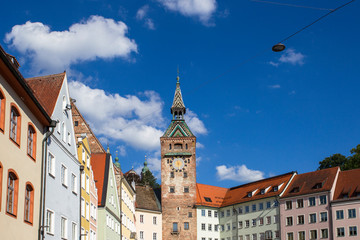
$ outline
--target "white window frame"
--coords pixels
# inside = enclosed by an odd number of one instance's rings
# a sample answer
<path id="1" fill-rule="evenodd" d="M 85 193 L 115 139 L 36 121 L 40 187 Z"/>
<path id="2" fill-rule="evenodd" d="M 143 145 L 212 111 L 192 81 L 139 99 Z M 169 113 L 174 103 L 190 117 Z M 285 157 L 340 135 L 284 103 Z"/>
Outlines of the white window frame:
<path id="1" fill-rule="evenodd" d="M 72 192 L 75 194 L 77 194 L 77 177 L 73 172 L 72 174 L 71 181 L 72 187 L 71 185 L 72 189 Z"/>
<path id="2" fill-rule="evenodd" d="M 46 211 L 46 218 L 45 223 L 46 225 L 45 230 L 47 234 L 54 235 L 54 231 L 55 217 L 55 212 L 53 211 L 54 210 L 48 209 Z M 50 219 L 49 218 L 48 212 L 49 214 L 50 212 Z M 49 219 L 50 221 L 50 225 L 49 223 Z"/>
<path id="3" fill-rule="evenodd" d="M 47 170 L 49 175 L 55 178 L 56 174 L 56 159 L 54 154 L 52 154 L 49 150 L 48 152 L 48 165 Z M 50 158 L 51 155 L 51 160 Z"/>
<path id="4" fill-rule="evenodd" d="M 67 231 L 68 233 L 67 228 L 67 218 L 63 216 L 61 216 L 60 229 L 60 231 L 61 239 L 65 239 L 69 238 L 66 236 L 68 236 Z"/>
<path id="5" fill-rule="evenodd" d="M 67 170 L 66 164 L 65 166 L 62 162 L 61 167 L 61 182 L 63 186 L 67 187 L 68 185 L 68 172 L 67 174 L 68 168 Z"/>
<path id="6" fill-rule="evenodd" d="M 75 222 L 72 222 L 72 240 L 77 240 L 78 239 L 77 234 L 78 234 L 77 225 Z"/>

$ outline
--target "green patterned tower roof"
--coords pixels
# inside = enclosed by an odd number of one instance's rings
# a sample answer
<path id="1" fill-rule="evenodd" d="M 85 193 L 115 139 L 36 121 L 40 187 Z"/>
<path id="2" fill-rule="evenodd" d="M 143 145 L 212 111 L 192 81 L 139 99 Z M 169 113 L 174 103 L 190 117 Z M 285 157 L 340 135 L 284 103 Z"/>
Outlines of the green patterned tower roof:
<path id="1" fill-rule="evenodd" d="M 186 109 L 183 101 L 180 87 L 179 76 L 177 76 L 177 80 L 176 89 L 175 91 L 173 103 L 171 109 L 171 114 L 173 114 L 174 116 L 175 113 L 183 115 L 186 113 Z"/>

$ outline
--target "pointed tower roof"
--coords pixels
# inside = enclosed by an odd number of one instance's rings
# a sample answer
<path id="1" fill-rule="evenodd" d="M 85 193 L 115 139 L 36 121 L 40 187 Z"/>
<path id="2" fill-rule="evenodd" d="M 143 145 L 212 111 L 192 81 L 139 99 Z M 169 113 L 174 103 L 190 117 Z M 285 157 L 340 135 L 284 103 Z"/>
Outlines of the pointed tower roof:
<path id="1" fill-rule="evenodd" d="M 118 155 L 118 151 L 116 151 L 115 163 L 114 163 L 116 167 L 119 167 L 117 168 L 121 169 L 121 164 L 120 166 Z"/>
<path id="2" fill-rule="evenodd" d="M 146 159 L 146 155 L 145 157 L 144 168 L 143 166 L 142 171 L 143 175 L 146 171 L 149 171 L 149 169 L 147 165 L 148 164 Z"/>
<path id="3" fill-rule="evenodd" d="M 175 91 L 173 103 L 171 109 L 171 114 L 174 114 L 176 112 L 182 112 L 180 113 L 184 114 L 186 113 L 186 109 L 183 101 L 180 87 L 179 76 L 177 76 L 177 80 L 176 89 Z"/>

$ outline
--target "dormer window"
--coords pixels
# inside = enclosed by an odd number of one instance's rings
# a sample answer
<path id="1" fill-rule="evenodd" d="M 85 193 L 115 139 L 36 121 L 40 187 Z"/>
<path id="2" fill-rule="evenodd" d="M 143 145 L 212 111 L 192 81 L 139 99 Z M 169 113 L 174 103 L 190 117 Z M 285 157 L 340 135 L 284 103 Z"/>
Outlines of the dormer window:
<path id="1" fill-rule="evenodd" d="M 247 195 L 247 197 L 252 197 L 252 192 L 248 192 Z"/>
<path id="2" fill-rule="evenodd" d="M 205 201 L 208 202 L 212 202 L 211 198 L 207 197 L 204 197 Z"/>
<path id="3" fill-rule="evenodd" d="M 265 189 L 261 189 L 260 192 L 261 195 L 264 195 L 265 193 Z"/>
<path id="4" fill-rule="evenodd" d="M 313 189 L 319 189 L 323 187 L 323 183 L 316 183 L 313 187 Z"/>
<path id="5" fill-rule="evenodd" d="M 299 187 L 295 187 L 289 192 L 294 193 L 295 193 L 299 192 L 300 188 Z"/>
<path id="6" fill-rule="evenodd" d="M 273 189 L 274 192 L 277 192 L 278 190 L 278 186 L 274 186 Z"/>

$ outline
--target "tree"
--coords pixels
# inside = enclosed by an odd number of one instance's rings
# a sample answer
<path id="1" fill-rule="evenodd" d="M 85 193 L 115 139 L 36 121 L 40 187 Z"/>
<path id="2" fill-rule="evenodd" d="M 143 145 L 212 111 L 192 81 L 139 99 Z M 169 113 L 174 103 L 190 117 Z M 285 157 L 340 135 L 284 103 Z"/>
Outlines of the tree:
<path id="1" fill-rule="evenodd" d="M 319 162 L 319 168 L 317 169 L 322 169 L 334 167 L 339 166 L 341 170 L 348 170 L 358 168 L 360 168 L 360 144 L 355 148 L 351 149 L 350 152 L 352 155 L 347 157 L 339 153 L 331 155 L 330 157 L 326 157 L 324 160 Z"/>
<path id="2" fill-rule="evenodd" d="M 160 186 L 157 182 L 157 180 L 154 176 L 150 170 L 148 170 L 144 172 L 141 175 L 141 183 L 145 185 L 146 184 L 150 185 L 153 189 L 160 188 Z"/>

